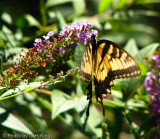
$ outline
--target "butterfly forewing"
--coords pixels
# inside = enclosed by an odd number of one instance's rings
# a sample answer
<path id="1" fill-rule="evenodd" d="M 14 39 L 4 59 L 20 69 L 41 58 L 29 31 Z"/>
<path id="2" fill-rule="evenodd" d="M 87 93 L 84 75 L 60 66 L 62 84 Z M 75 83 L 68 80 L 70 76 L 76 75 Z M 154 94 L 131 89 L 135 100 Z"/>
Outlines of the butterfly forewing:
<path id="1" fill-rule="evenodd" d="M 85 52 L 84 52 L 81 64 L 80 76 L 81 80 L 86 81 L 84 82 L 88 83 L 92 82 L 92 74 L 93 60 L 92 47 L 91 43 L 89 43 L 85 50 Z"/>
<path id="2" fill-rule="evenodd" d="M 106 40 L 100 40 L 97 45 L 98 47 L 97 52 L 100 48 L 103 49 L 102 56 L 105 60 L 106 56 L 108 60 L 111 67 L 110 70 L 110 76 L 114 77 L 112 78 L 115 79 L 125 78 L 138 77 L 140 74 L 140 70 L 137 64 L 134 59 L 133 59 L 131 55 L 129 55 L 126 51 L 116 44 L 110 41 Z"/>
<path id="3" fill-rule="evenodd" d="M 83 55 L 81 65 L 80 76 L 81 80 L 82 80 L 87 83 L 87 89 L 86 87 L 87 93 L 87 99 L 89 99 L 89 103 L 88 106 L 86 113 L 87 116 L 89 116 L 89 108 L 92 102 L 92 73 L 93 69 L 92 71 L 93 67 L 93 44 L 90 42 L 87 46 Z"/>

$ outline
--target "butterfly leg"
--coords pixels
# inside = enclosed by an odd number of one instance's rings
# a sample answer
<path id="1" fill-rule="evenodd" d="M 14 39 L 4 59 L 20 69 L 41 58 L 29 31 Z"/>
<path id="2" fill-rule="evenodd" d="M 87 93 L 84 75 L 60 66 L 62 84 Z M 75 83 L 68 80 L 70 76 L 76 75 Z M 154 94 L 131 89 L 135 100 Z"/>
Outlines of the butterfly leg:
<path id="1" fill-rule="evenodd" d="M 99 98 L 98 96 L 97 100 L 100 104 L 102 108 L 103 112 L 103 116 L 105 116 L 105 110 L 103 104 L 103 98 Z"/>
<path id="2" fill-rule="evenodd" d="M 86 113 L 87 118 L 89 116 L 89 112 L 90 106 L 92 102 L 92 82 L 88 84 L 87 87 L 87 101 L 89 98 L 89 102 Z"/>

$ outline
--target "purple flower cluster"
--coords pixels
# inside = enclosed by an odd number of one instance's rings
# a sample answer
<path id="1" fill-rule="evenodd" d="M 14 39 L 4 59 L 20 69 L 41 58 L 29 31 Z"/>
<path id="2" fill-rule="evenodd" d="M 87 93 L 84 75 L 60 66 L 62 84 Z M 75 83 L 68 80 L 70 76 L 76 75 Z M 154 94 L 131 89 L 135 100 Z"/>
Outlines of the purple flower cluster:
<path id="1" fill-rule="evenodd" d="M 39 52 L 42 52 L 44 49 L 49 47 L 49 45 L 51 45 L 50 41 L 46 41 L 51 37 L 53 37 L 54 33 L 55 32 L 52 31 L 48 32 L 47 36 L 43 36 L 43 37 L 45 40 L 40 39 L 42 38 L 36 38 L 35 41 L 34 45 L 36 50 Z"/>
<path id="2" fill-rule="evenodd" d="M 144 86 L 146 87 L 147 94 L 148 93 L 150 94 L 149 101 L 151 102 L 152 106 L 151 108 L 152 112 L 152 116 L 159 117 L 155 119 L 157 120 L 156 121 L 158 125 L 158 132 L 160 135 L 160 56 L 158 55 L 156 55 L 152 57 L 153 63 L 153 67 L 150 72 L 147 73 L 147 77 L 145 78 L 145 82 Z"/>
<path id="3" fill-rule="evenodd" d="M 78 23 L 80 22 L 75 22 L 69 26 L 64 26 L 62 31 L 60 31 L 59 36 L 60 37 L 67 37 L 69 39 L 73 37 L 76 37 L 74 38 L 79 40 L 78 41 L 85 44 L 85 45 L 87 44 L 87 40 L 91 40 L 91 36 L 94 34 L 97 38 L 98 35 L 98 31 L 96 30 L 92 30 L 90 34 L 89 29 L 91 26 L 91 24 L 86 21 L 83 21 L 83 24 Z"/>
<path id="4" fill-rule="evenodd" d="M 83 21 L 83 24 L 81 24 L 78 22 L 76 22 L 68 26 L 64 26 L 62 30 L 58 35 L 58 38 L 56 38 L 54 37 L 54 33 L 53 31 L 47 32 L 49 33 L 45 36 L 43 36 L 44 40 L 43 40 L 40 38 L 36 38 L 35 40 L 34 47 L 37 51 L 41 53 L 44 49 L 48 49 L 48 48 L 53 46 L 54 47 L 59 48 L 59 52 L 62 54 L 66 53 L 65 52 L 64 46 L 65 47 L 68 40 L 72 40 L 72 42 L 70 41 L 71 44 L 79 42 L 84 43 L 86 45 L 88 40 L 91 40 L 91 36 L 94 35 L 97 37 L 98 35 L 98 31 L 96 30 L 92 30 L 90 33 L 89 30 L 90 26 L 91 28 L 91 24 L 86 21 Z M 53 40 L 53 42 L 50 42 L 49 39 L 52 38 Z"/>

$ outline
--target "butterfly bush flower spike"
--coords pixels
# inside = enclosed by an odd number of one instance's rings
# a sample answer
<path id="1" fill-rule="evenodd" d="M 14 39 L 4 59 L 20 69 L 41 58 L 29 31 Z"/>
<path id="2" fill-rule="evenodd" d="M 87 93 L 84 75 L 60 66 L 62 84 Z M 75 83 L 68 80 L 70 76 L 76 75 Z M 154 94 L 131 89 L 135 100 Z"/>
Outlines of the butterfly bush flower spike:
<path id="1" fill-rule="evenodd" d="M 18 78 L 27 78 L 27 79 L 31 76 L 36 76 L 39 72 L 35 70 L 39 67 L 43 67 L 43 68 L 47 66 L 47 62 L 49 63 L 48 66 L 54 66 L 54 62 L 56 61 L 55 56 L 61 54 L 61 58 L 62 58 L 68 54 L 72 55 L 72 53 L 69 53 L 72 49 L 67 49 L 67 46 L 77 46 L 78 41 L 79 42 L 84 43 L 86 46 L 87 42 L 87 41 L 91 40 L 92 33 L 93 34 L 97 34 L 98 32 L 99 31 L 94 31 L 90 32 L 89 29 L 92 25 L 86 21 L 85 20 L 82 24 L 78 22 L 73 23 L 70 25 L 62 27 L 64 28 L 59 32 L 58 37 L 53 36 L 55 35 L 54 31 L 49 31 L 46 35 L 42 36 L 42 40 L 41 38 L 36 38 L 33 44 L 33 48 L 30 48 L 28 52 L 25 52 L 25 55 L 20 55 L 20 57 L 15 64 L 14 67 L 9 70 L 8 71 L 6 77 L 8 78 L 0 78 L 0 85 L 5 86 L 7 86 L 7 88 L 14 88 L 14 86 L 13 81 L 15 83 L 21 80 Z M 14 78 L 11 77 L 14 75 Z M 67 53 L 66 55 L 63 54 Z M 23 72 L 20 71 L 23 70 Z M 14 81 L 11 80 L 15 79 L 14 80 Z"/>
<path id="2" fill-rule="evenodd" d="M 153 67 L 154 67 L 151 71 L 146 74 L 148 76 L 146 76 L 144 85 L 146 88 L 147 93 L 150 94 L 149 101 L 150 101 L 152 105 L 151 108 L 152 116 L 156 118 L 156 122 L 158 126 L 157 129 L 157 131 L 160 135 L 160 55 L 156 55 L 152 57 L 153 63 Z"/>

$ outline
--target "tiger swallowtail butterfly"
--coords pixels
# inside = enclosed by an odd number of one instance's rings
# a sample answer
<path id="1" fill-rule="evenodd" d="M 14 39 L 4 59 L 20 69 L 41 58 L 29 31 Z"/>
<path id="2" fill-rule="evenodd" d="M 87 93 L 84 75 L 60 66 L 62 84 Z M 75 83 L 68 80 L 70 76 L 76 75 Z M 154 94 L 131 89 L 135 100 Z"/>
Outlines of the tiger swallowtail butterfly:
<path id="1" fill-rule="evenodd" d="M 87 107 L 86 115 L 89 116 L 89 108 L 92 102 L 92 75 L 94 75 L 94 82 L 96 99 L 100 104 L 102 107 L 103 111 L 103 115 L 105 115 L 105 112 L 103 104 L 103 98 L 107 96 L 107 94 L 111 94 L 111 87 L 113 87 L 113 80 L 117 79 L 126 78 L 137 77 L 141 75 L 140 70 L 136 62 L 130 54 L 129 54 L 122 48 L 118 45 L 108 40 L 99 40 L 98 42 L 95 36 L 96 35 L 92 35 L 92 39 L 91 40 L 88 44 L 83 55 L 82 61 L 81 64 L 80 76 L 83 81 L 87 83 L 87 99 L 89 99 L 88 109 Z"/>

